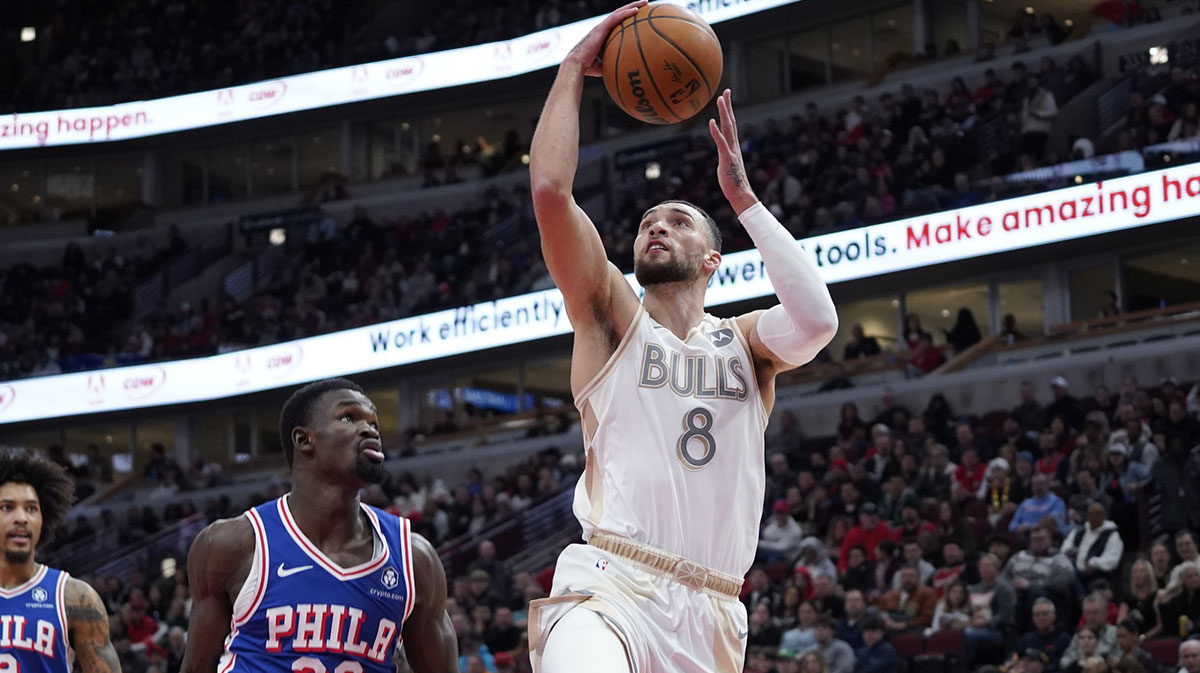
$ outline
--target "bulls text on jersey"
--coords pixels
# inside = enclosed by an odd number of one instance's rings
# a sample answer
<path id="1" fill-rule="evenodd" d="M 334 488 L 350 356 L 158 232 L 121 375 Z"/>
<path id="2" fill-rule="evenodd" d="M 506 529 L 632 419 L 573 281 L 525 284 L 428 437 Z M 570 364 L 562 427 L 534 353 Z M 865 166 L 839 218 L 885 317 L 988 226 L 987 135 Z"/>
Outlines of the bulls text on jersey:
<path id="1" fill-rule="evenodd" d="M 728 357 L 713 356 L 715 373 L 710 376 L 707 370 L 710 360 L 707 355 L 684 355 L 672 350 L 668 357 L 667 349 L 656 343 L 646 343 L 643 349 L 638 386 L 646 388 L 659 388 L 667 386 L 678 396 L 702 399 L 725 399 L 741 401 L 747 398 L 748 390 L 744 364 L 739 356 Z"/>

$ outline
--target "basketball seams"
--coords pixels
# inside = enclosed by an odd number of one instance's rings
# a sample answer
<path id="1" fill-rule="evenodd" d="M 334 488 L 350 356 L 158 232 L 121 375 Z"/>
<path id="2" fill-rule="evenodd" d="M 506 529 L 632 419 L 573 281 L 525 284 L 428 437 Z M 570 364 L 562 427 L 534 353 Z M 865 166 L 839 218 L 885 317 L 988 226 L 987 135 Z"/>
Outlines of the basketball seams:
<path id="1" fill-rule="evenodd" d="M 616 92 L 618 105 L 624 110 L 629 111 L 624 101 L 623 90 L 620 85 L 619 76 L 620 71 L 619 68 L 620 59 L 623 52 L 624 36 L 625 29 L 622 27 L 614 61 L 612 75 L 613 88 Z"/>
<path id="2" fill-rule="evenodd" d="M 650 83 L 663 106 L 666 112 L 675 117 L 677 121 L 683 121 L 684 119 L 674 112 L 670 103 L 662 94 L 659 88 L 653 71 L 646 59 L 640 40 L 640 35 L 635 21 L 633 26 L 635 42 L 642 62 L 646 70 L 646 78 Z"/>
<path id="3" fill-rule="evenodd" d="M 609 46 L 617 37 L 622 36 L 622 37 L 629 19 L 627 19 L 616 26 L 610 33 L 601 47 L 601 54 L 605 53 Z"/>
<path id="4" fill-rule="evenodd" d="M 683 16 L 669 15 L 659 15 L 651 17 L 656 21 L 673 20 L 683 22 L 704 29 L 705 33 L 715 41 L 719 41 L 711 27 Z M 644 18 L 639 18 L 634 20 L 631 24 L 650 22 L 651 16 Z M 617 27 L 624 29 L 626 26 L 622 24 Z M 611 33 L 609 40 L 613 39 Z"/>
<path id="5" fill-rule="evenodd" d="M 667 35 L 660 31 L 655 27 L 653 22 L 649 22 L 649 26 L 662 40 L 676 50 L 693 68 L 705 84 L 707 92 L 706 99 L 711 100 L 713 93 L 713 86 L 710 84 L 703 68 L 685 51 L 673 40 Z M 718 43 L 718 50 L 720 48 Z"/>

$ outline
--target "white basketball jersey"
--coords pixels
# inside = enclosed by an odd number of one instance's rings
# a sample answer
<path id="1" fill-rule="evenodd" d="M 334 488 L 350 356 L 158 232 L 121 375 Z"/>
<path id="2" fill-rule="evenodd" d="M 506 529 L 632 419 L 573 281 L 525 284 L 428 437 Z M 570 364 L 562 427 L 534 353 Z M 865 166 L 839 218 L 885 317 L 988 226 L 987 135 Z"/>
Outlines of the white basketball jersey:
<path id="1" fill-rule="evenodd" d="M 765 488 L 764 431 L 767 419 L 746 338 L 733 320 L 706 315 L 683 341 L 652 319 L 641 306 L 615 353 L 575 400 L 581 414 L 587 457 L 585 469 L 575 491 L 574 510 L 587 538 L 597 529 L 624 536 L 680 555 L 702 565 L 741 578 L 754 560 Z"/>

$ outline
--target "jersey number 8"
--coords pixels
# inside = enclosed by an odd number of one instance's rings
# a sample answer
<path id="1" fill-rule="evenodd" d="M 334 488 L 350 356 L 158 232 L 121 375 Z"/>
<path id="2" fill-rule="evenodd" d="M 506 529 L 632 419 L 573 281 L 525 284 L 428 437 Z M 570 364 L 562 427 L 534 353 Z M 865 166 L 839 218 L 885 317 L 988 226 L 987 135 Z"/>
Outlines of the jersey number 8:
<path id="1" fill-rule="evenodd" d="M 714 421 L 712 412 L 703 407 L 696 407 L 685 414 L 683 421 L 684 432 L 677 441 L 677 455 L 685 467 L 691 470 L 699 470 L 705 467 L 715 456 L 716 448 L 716 441 L 711 432 Z M 689 449 L 690 444 L 695 439 L 703 448 L 702 454 L 698 456 L 693 455 Z"/>

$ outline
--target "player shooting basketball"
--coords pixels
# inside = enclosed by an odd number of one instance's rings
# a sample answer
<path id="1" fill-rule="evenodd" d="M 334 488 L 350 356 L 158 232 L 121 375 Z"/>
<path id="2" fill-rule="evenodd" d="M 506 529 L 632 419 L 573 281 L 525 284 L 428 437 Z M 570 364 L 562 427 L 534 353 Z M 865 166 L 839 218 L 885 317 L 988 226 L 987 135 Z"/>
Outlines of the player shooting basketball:
<path id="1" fill-rule="evenodd" d="M 685 671 L 741 672 L 748 618 L 737 597 L 754 557 L 765 483 L 763 433 L 773 402 L 775 375 L 809 361 L 837 332 L 836 310 L 814 264 L 751 190 L 744 170 L 729 90 L 717 99 L 720 122 L 709 121 L 719 157 L 718 176 L 721 189 L 762 255 L 781 304 L 730 319 L 718 319 L 703 311 L 707 281 L 720 265 L 720 233 L 712 219 L 698 207 L 682 201 L 664 201 L 643 214 L 634 246 L 635 275 L 646 291 L 642 302 L 616 267 L 608 262 L 599 233 L 571 196 L 578 156 L 580 99 L 585 75 L 598 75 L 597 53 L 610 30 L 646 3 L 637 1 L 616 11 L 589 33 L 563 61 L 542 113 L 531 149 L 532 194 L 546 264 L 562 293 L 575 334 L 570 385 L 580 412 L 587 451 L 586 469 L 576 489 L 574 509 L 589 544 L 571 546 L 559 557 L 551 597 L 532 605 L 529 623 L 534 669 L 546 672 Z"/>

